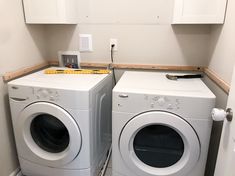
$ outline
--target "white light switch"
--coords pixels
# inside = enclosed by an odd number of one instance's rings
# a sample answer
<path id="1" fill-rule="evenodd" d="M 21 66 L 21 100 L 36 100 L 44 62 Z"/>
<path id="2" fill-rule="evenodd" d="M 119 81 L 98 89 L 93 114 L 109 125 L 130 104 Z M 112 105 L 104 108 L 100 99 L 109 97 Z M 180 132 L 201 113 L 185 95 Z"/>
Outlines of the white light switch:
<path id="1" fill-rule="evenodd" d="M 80 34 L 79 37 L 79 41 L 80 39 L 79 44 L 79 48 L 80 52 L 93 51 L 92 44 L 92 35 L 90 34 Z"/>

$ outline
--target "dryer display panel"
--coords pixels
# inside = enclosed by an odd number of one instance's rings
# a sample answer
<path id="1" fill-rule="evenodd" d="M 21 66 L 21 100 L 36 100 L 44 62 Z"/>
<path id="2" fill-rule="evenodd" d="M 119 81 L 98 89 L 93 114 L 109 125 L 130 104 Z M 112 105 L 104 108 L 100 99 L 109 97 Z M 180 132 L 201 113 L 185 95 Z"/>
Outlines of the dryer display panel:
<path id="1" fill-rule="evenodd" d="M 63 123 L 55 117 L 49 114 L 40 114 L 33 119 L 30 128 L 31 134 L 33 139 L 37 145 L 48 152 L 54 153 L 58 153 L 63 151 L 68 147 L 69 143 L 69 134 L 67 129 Z"/>
<path id="2" fill-rule="evenodd" d="M 145 127 L 139 131 L 136 135 L 134 139 L 133 146 L 135 153 L 140 160 L 144 163 L 150 166 L 160 168 L 168 167 L 173 165 L 178 162 L 181 158 L 184 152 L 184 143 L 180 135 L 173 129 L 169 127 L 162 125 L 151 125 L 146 127 Z"/>

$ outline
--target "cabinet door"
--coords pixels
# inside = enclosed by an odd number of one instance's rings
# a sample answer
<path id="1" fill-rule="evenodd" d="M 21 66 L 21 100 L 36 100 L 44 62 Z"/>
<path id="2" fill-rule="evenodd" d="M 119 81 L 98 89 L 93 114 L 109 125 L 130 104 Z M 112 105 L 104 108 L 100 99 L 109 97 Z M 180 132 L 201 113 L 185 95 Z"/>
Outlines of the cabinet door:
<path id="1" fill-rule="evenodd" d="M 78 20 L 77 15 L 78 17 L 77 13 L 78 5 L 76 0 L 23 0 L 24 10 L 26 23 L 31 24 L 76 24 Z"/>
<path id="2" fill-rule="evenodd" d="M 173 24 L 223 24 L 225 15 L 227 0 L 175 0 L 174 12 L 173 17 Z"/>

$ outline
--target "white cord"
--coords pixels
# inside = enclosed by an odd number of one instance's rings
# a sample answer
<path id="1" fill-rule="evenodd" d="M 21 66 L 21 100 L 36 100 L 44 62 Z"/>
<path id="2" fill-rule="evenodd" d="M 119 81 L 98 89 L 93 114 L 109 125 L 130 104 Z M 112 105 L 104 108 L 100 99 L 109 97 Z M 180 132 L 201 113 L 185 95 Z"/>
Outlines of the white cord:
<path id="1" fill-rule="evenodd" d="M 104 176 L 108 166 L 109 161 L 111 156 L 112 150 L 112 145 L 111 143 L 111 147 L 110 147 L 108 155 L 103 167 L 103 168 L 100 173 L 99 176 Z"/>

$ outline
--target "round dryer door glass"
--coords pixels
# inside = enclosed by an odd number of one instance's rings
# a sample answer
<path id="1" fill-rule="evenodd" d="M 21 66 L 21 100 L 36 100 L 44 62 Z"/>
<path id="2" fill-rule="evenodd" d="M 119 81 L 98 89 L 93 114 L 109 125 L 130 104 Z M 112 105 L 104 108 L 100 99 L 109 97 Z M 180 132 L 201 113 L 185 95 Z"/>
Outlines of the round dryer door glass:
<path id="1" fill-rule="evenodd" d="M 134 139 L 133 146 L 136 156 L 144 163 L 150 166 L 160 168 L 168 167 L 173 165 L 178 162 L 181 158 L 184 152 L 184 143 L 180 135 L 173 129 L 169 127 L 161 125 L 152 125 L 145 127 L 139 131 L 136 135 Z"/>
<path id="2" fill-rule="evenodd" d="M 181 176 L 186 174 L 184 173 L 189 173 L 192 168 L 197 164 L 200 154 L 200 143 L 195 131 L 187 121 L 179 116 L 168 112 L 160 111 L 150 111 L 135 116 L 125 124 L 120 135 L 119 142 L 119 150 L 124 163 L 137 175 L 148 176 Z"/>
<path id="3" fill-rule="evenodd" d="M 30 128 L 31 134 L 33 139 L 38 146 L 48 152 L 54 153 L 58 153 L 63 151 L 68 147 L 69 143 L 69 134 L 67 129 L 63 123 L 55 117 L 49 114 L 40 114 L 33 119 Z"/>

